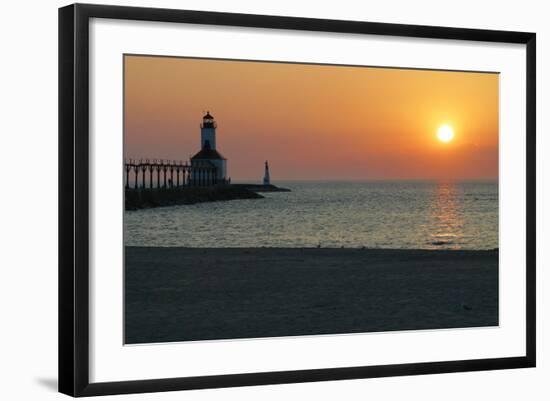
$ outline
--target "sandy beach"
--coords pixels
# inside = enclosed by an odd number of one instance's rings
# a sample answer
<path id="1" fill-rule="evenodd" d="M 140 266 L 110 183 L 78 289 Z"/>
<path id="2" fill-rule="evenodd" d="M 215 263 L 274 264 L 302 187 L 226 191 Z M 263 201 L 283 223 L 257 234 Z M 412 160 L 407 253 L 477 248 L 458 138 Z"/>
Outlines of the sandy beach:
<path id="1" fill-rule="evenodd" d="M 219 248 L 166 248 L 126 247 L 125 286 L 125 340 L 127 344 L 163 342 L 346 333 L 488 326 L 498 325 L 498 251 L 395 250 L 377 249 Z"/>

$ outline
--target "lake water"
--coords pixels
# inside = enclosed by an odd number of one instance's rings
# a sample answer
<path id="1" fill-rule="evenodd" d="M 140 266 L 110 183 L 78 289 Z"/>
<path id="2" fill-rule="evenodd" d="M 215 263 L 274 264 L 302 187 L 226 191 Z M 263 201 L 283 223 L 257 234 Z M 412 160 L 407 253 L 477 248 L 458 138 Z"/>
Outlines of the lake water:
<path id="1" fill-rule="evenodd" d="M 498 247 L 498 181 L 484 181 L 431 182 L 425 181 L 373 181 L 369 182 L 274 182 L 279 186 L 289 188 L 293 192 L 264 193 L 265 199 L 239 200 L 157 208 L 125 212 L 125 244 L 132 246 L 236 247 L 347 247 L 430 249 L 492 249 Z"/>

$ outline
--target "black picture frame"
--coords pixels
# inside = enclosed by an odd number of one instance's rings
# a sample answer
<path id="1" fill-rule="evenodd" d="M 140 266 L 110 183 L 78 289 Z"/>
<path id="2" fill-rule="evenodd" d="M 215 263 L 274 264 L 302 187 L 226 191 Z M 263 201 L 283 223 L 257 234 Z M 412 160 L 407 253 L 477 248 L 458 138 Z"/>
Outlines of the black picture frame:
<path id="1" fill-rule="evenodd" d="M 59 391 L 72 396 L 83 396 L 180 390 L 364 378 L 534 367 L 536 363 L 536 287 L 535 237 L 536 233 L 535 175 L 536 33 L 439 27 L 320 19 L 147 8 L 78 4 L 59 8 Z M 387 365 L 254 373 L 95 383 L 89 382 L 89 231 L 89 131 L 89 80 L 88 76 L 89 46 L 89 22 L 91 18 L 152 21 L 213 25 L 394 36 L 526 44 L 526 181 L 527 187 L 526 242 L 526 355 L 517 357 Z"/>

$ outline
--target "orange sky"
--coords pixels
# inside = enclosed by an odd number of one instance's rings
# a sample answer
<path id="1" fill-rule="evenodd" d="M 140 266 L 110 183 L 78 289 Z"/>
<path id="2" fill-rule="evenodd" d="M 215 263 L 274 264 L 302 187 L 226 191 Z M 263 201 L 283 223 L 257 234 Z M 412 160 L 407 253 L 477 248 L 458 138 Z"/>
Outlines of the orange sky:
<path id="1" fill-rule="evenodd" d="M 125 56 L 125 157 L 188 160 L 200 147 L 200 124 L 204 110 L 209 110 L 218 123 L 217 148 L 228 160 L 228 174 L 233 180 L 260 179 L 263 174 L 263 161 L 269 159 L 273 181 L 291 179 L 481 179 L 498 177 L 498 74 L 273 63 L 157 57 Z M 455 139 L 446 145 L 436 139 L 436 131 L 441 124 L 451 124 L 455 133 Z"/>

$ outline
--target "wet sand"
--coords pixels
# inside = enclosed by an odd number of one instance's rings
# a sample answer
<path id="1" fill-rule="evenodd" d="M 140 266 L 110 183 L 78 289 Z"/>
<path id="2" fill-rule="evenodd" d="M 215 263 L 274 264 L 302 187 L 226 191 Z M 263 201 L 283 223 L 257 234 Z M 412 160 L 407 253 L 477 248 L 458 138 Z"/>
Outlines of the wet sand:
<path id="1" fill-rule="evenodd" d="M 389 250 L 371 249 L 227 248 L 215 249 L 126 247 L 125 288 L 125 343 L 142 343 L 306 335 L 490 326 L 498 325 L 498 251 Z"/>

